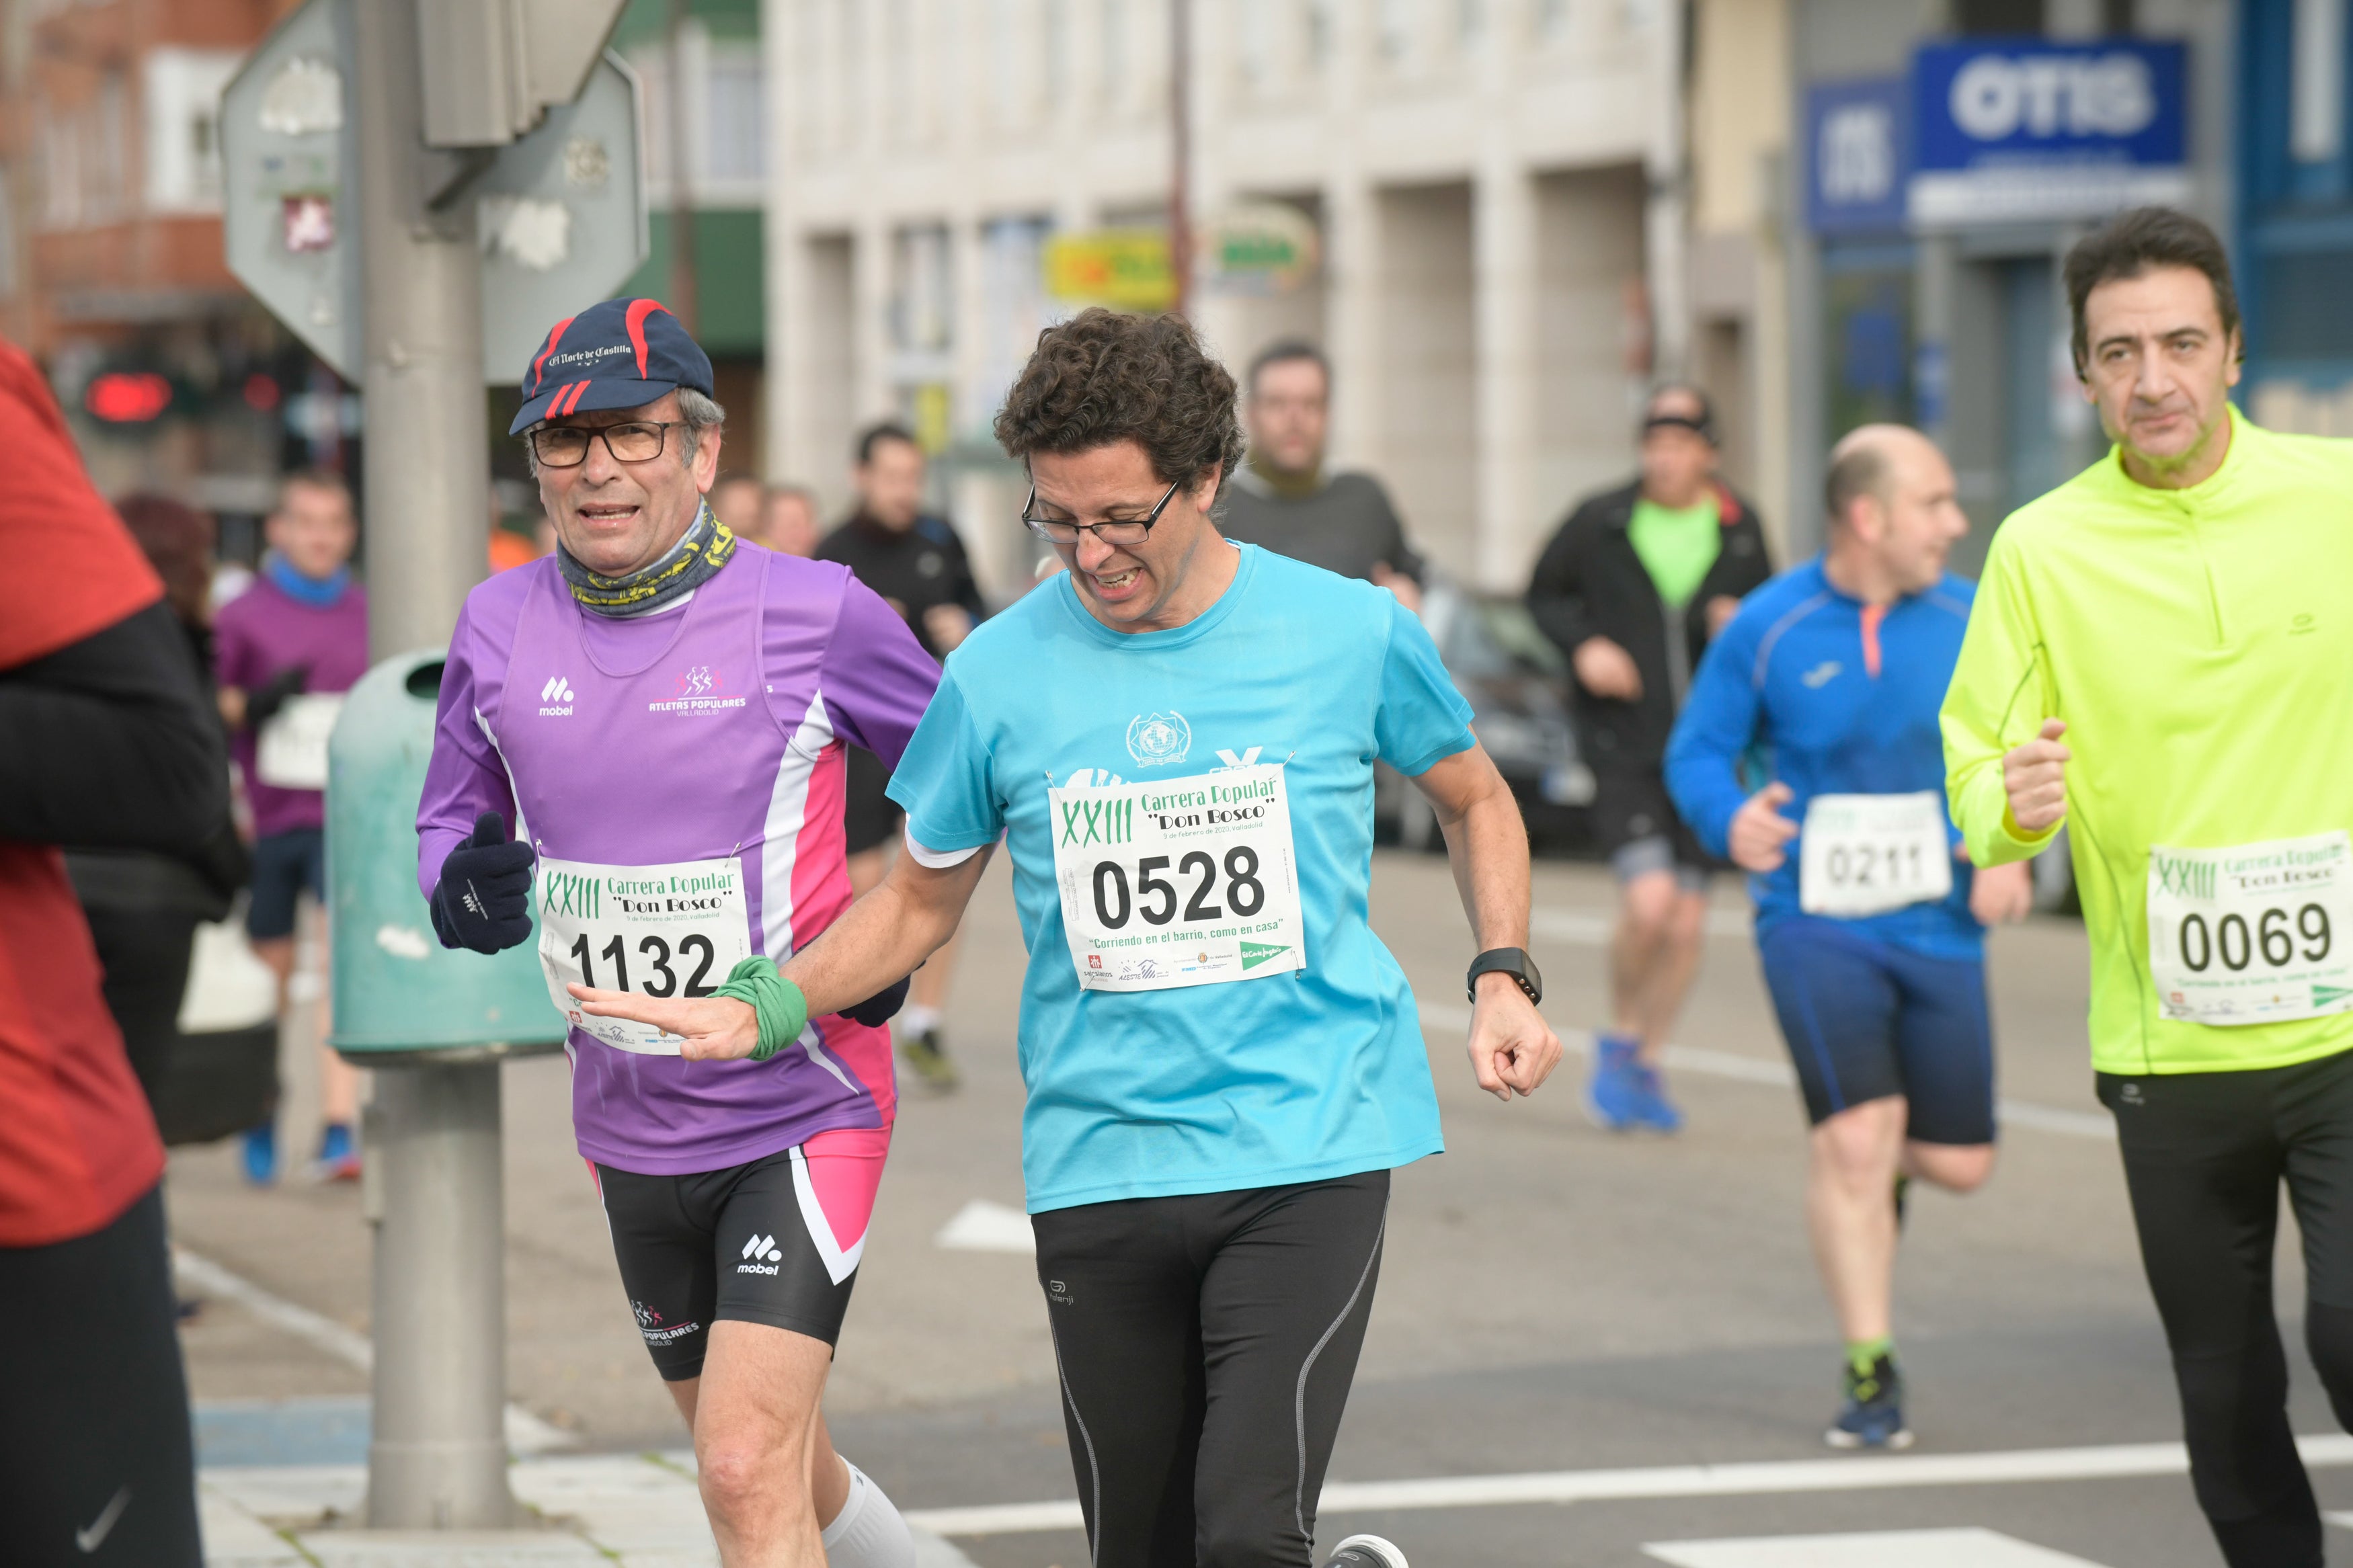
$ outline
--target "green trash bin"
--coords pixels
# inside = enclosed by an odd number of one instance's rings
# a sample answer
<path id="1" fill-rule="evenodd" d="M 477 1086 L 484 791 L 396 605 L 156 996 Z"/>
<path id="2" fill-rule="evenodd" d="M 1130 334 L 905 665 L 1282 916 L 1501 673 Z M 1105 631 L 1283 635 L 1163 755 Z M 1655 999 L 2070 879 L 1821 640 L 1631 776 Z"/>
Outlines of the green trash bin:
<path id="1" fill-rule="evenodd" d="M 326 845 L 332 939 L 332 1047 L 358 1065 L 390 1065 L 390 1059 L 459 1061 L 550 1051 L 561 1046 L 567 1027 L 552 1004 L 533 942 L 491 956 L 440 945 L 417 883 L 417 842 L 415 823 L 434 739 L 437 696 L 447 654 L 436 648 L 397 656 L 377 664 L 348 693 L 329 741 Z"/>

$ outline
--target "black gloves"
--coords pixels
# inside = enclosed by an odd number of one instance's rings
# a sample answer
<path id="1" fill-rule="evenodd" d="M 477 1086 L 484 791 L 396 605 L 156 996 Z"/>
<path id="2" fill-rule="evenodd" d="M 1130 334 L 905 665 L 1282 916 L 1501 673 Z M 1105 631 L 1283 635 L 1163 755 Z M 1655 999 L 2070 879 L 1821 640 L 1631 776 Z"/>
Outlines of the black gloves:
<path id="1" fill-rule="evenodd" d="M 911 976 L 902 978 L 862 1003 L 840 1010 L 840 1015 L 867 1026 L 880 1026 L 885 1024 L 902 1009 L 908 994 Z"/>
<path id="2" fill-rule="evenodd" d="M 480 814 L 472 837 L 448 854 L 430 902 L 432 922 L 444 947 L 465 947 L 488 955 L 527 942 L 532 931 L 529 905 L 533 850 L 529 843 L 510 841 L 504 819 L 496 811 Z"/>
<path id="3" fill-rule="evenodd" d="M 248 695 L 244 722 L 249 731 L 257 732 L 279 712 L 288 700 L 305 690 L 311 667 L 306 662 L 292 665 L 272 676 L 266 683 Z"/>

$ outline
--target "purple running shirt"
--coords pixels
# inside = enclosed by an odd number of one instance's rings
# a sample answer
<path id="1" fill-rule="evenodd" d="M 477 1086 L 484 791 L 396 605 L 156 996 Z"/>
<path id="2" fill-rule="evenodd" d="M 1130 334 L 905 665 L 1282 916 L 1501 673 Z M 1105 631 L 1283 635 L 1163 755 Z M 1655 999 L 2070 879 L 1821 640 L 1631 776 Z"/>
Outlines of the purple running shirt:
<path id="1" fill-rule="evenodd" d="M 367 610 L 364 587 L 353 582 L 330 606 L 306 605 L 280 589 L 263 572 L 247 591 L 222 605 L 216 614 L 215 666 L 218 682 L 252 693 L 291 665 L 307 662 L 311 668 L 304 690 L 322 695 L 346 692 L 368 668 Z M 252 731 L 241 728 L 232 738 L 232 755 L 241 768 L 257 837 L 323 826 L 323 791 L 264 784 L 256 775 L 257 738 Z"/>
<path id="2" fill-rule="evenodd" d="M 822 931 L 850 904 L 842 817 L 846 743 L 863 745 L 894 768 L 934 689 L 940 673 L 894 611 L 840 566 L 786 556 L 746 543 L 679 608 L 626 620 L 596 616 L 575 604 L 551 557 L 495 575 L 471 591 L 454 634 L 439 692 L 437 736 L 418 814 L 420 887 L 429 899 L 444 861 L 484 811 L 498 810 L 549 860 L 630 868 L 732 860 L 739 868 L 751 952 L 782 959 Z M 645 1175 L 703 1173 L 761 1158 L 833 1129 L 889 1127 L 895 1105 L 890 1031 L 828 1016 L 769 1061 L 702 1061 L 619 1048 L 574 1026 L 568 1037 L 576 1145 L 586 1159 Z M 693 980 L 685 953 L 664 951 L 681 973 L 663 969 L 665 995 Z M 534 942 L 546 928 L 549 876 L 533 885 Z M 591 945 L 594 984 L 613 984 Z M 702 991 L 725 980 L 724 964 L 701 976 Z M 639 990 L 653 989 L 640 954 Z"/>

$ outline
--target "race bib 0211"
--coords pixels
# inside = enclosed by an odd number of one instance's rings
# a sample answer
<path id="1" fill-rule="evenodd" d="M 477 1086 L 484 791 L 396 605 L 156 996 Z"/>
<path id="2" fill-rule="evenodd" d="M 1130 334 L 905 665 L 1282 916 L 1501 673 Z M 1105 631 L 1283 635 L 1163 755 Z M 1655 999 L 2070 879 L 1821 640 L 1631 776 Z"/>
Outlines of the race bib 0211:
<path id="1" fill-rule="evenodd" d="M 1283 771 L 1280 764 L 1254 764 L 1182 778 L 1103 787 L 1050 788 L 1057 881 L 1070 952 L 1082 986 L 1094 991 L 1145 991 L 1262 978 L 1304 968 L 1303 932 Z"/>
<path id="2" fill-rule="evenodd" d="M 542 857 L 534 885 L 533 911 L 540 926 L 539 952 L 553 1002 L 575 1028 L 618 1049 L 647 1055 L 679 1055 L 683 1038 L 651 1025 L 586 1015 L 565 989 L 570 983 L 661 998 L 709 996 L 752 951 L 742 864 L 735 858 L 648 866 L 604 865 Z"/>
<path id="3" fill-rule="evenodd" d="M 2187 849 L 2151 846 L 2147 901 L 2151 974 L 2164 1018 L 2210 1025 L 2238 1026 L 2315 1017 L 2353 1009 L 2353 953 L 2346 943 L 2353 911 L 2353 840 L 2342 831 L 2219 849 Z"/>
<path id="4" fill-rule="evenodd" d="M 1799 842 L 1800 906 L 1806 913 L 1845 918 L 1863 917 L 1946 898 L 1953 889 L 1950 839 L 1936 791 L 1896 795 L 1821 795 L 1810 800 Z"/>

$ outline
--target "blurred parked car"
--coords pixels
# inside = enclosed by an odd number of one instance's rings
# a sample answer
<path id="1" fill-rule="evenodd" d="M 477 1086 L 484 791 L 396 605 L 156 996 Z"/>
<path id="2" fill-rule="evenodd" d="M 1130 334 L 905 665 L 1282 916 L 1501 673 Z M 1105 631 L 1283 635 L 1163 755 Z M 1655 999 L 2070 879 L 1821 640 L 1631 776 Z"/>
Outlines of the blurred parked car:
<path id="1" fill-rule="evenodd" d="M 1533 844 L 1540 849 L 1576 847 L 1589 838 L 1588 809 L 1596 788 L 1591 772 L 1579 759 L 1568 708 L 1567 663 L 1516 597 L 1479 593 L 1434 578 L 1425 591 L 1421 616 L 1458 689 L 1472 707 L 1474 732 L 1518 797 Z M 1434 851 L 1443 847 L 1433 812 L 1425 798 L 1386 766 L 1377 771 L 1376 826 L 1406 847 Z"/>

